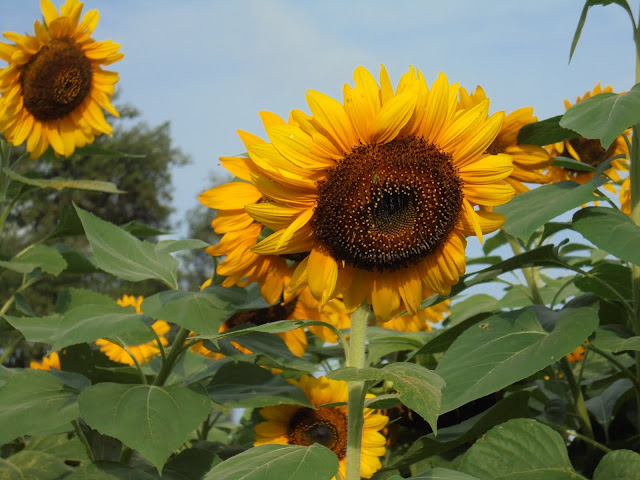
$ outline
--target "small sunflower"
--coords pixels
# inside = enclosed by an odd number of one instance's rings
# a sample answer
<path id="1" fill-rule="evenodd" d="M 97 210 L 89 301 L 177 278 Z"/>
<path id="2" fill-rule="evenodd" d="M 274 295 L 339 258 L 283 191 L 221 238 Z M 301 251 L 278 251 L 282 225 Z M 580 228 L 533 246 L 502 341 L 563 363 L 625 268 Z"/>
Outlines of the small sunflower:
<path id="1" fill-rule="evenodd" d="M 540 184 L 549 183 L 549 178 L 542 174 L 542 170 L 551 164 L 552 160 L 549 154 L 544 148 L 534 145 L 518 145 L 518 135 L 522 127 L 538 120 L 533 114 L 533 107 L 523 107 L 511 113 L 505 117 L 500 131 L 486 151 L 492 154 L 505 153 L 513 157 L 513 172 L 505 180 L 514 187 L 517 193 L 523 193 L 530 189 L 522 183 L 531 183 Z M 471 108 L 488 98 L 481 86 L 477 86 L 474 92 L 470 94 L 461 86 L 458 108 Z"/>
<path id="2" fill-rule="evenodd" d="M 254 282 L 258 283 L 263 298 L 272 305 L 281 300 L 281 296 L 285 293 L 294 269 L 283 255 L 259 255 L 251 251 L 263 231 L 263 226 L 255 222 L 247 213 L 244 207 L 267 201 L 263 195 L 251 182 L 251 176 L 259 170 L 247 157 L 220 157 L 220 163 L 239 180 L 227 183 L 205 191 L 199 197 L 201 204 L 218 211 L 212 222 L 212 227 L 215 233 L 224 235 L 218 244 L 207 248 L 207 253 L 213 256 L 225 256 L 224 260 L 217 266 L 216 273 L 226 277 L 222 285 L 227 288 L 234 285 L 245 286 Z M 247 150 L 251 147 L 262 148 L 270 145 L 258 137 L 243 131 L 237 131 Z M 261 115 L 265 128 L 285 124 L 281 117 L 263 111 Z"/>
<path id="3" fill-rule="evenodd" d="M 158 354 L 158 347 L 155 340 L 147 343 L 133 346 L 126 345 L 129 352 L 117 344 L 105 339 L 99 339 L 94 342 L 100 347 L 100 351 L 104 353 L 110 359 L 115 362 L 130 365 L 135 365 L 134 356 L 138 363 L 145 363 Z M 141 305 L 144 297 L 140 296 L 125 295 L 116 301 L 121 307 L 133 306 L 138 314 L 142 314 Z M 165 336 L 170 330 L 170 326 L 165 320 L 156 320 L 151 326 L 159 338 L 162 345 L 167 345 L 168 341 Z"/>
<path id="4" fill-rule="evenodd" d="M 15 44 L 0 43 L 0 58 L 8 63 L 7 67 L 0 70 L 0 129 L 9 142 L 16 146 L 25 142 L 32 159 L 41 156 L 51 144 L 56 154 L 70 156 L 76 148 L 93 142 L 95 135 L 104 134 L 111 135 L 112 129 L 105 119 L 102 109 L 117 117 L 118 113 L 110 102 L 118 74 L 101 68 L 123 58 L 123 54 L 118 52 L 120 45 L 109 40 L 100 42 L 90 38 L 99 20 L 99 12 L 95 10 L 88 11 L 81 20 L 83 3 L 73 0 L 68 0 L 60 7 L 60 14 L 50 0 L 40 0 L 45 23 L 34 22 L 34 36 L 5 32 L 4 36 Z"/>
<path id="5" fill-rule="evenodd" d="M 567 360 L 571 363 L 576 363 L 582 361 L 584 357 L 585 353 L 585 348 L 582 346 L 580 346 L 566 356 Z"/>
<path id="6" fill-rule="evenodd" d="M 605 150 L 598 139 L 588 139 L 581 137 L 549 145 L 548 149 L 551 156 L 564 156 L 587 164 L 596 167 L 609 158 L 622 154 L 628 158 L 629 153 L 627 145 L 623 137 L 626 133 L 619 137 Z M 594 172 L 578 170 L 562 167 L 550 166 L 546 174 L 552 182 L 571 180 L 583 185 L 594 177 Z M 619 158 L 611 162 L 610 168 L 606 170 L 605 174 L 617 183 L 622 179 L 618 173 L 625 170 L 625 162 Z M 592 91 L 587 91 L 583 97 L 577 97 L 576 104 L 601 93 L 614 91 L 611 86 L 602 88 L 599 82 Z M 563 102 L 567 111 L 572 105 L 566 98 Z M 607 190 L 614 192 L 615 188 L 610 184 L 604 184 Z"/>
<path id="7" fill-rule="evenodd" d="M 432 324 L 437 324 L 443 321 L 446 314 L 449 314 L 449 299 L 421 310 L 415 315 L 408 314 L 396 317 L 381 325 L 384 328 L 407 332 L 432 331 Z"/>
<path id="8" fill-rule="evenodd" d="M 43 357 L 41 363 L 34 360 L 30 361 L 30 369 L 49 370 L 53 369 L 61 370 L 60 360 L 57 352 L 53 352 L 48 355 Z"/>
<path id="9" fill-rule="evenodd" d="M 377 319 L 384 322 L 403 309 L 416 316 L 423 299 L 436 293 L 447 294 L 465 270 L 466 236 L 477 235 L 482 241 L 482 235 L 497 230 L 505 218 L 486 209 L 508 202 L 516 192 L 505 180 L 513 172 L 512 157 L 505 154 L 492 155 L 485 153 L 500 131 L 504 114 L 499 112 L 488 117 L 489 101 L 485 100 L 470 109 L 457 109 L 458 85 L 449 83 L 442 73 L 429 89 L 421 73 L 413 68 L 403 76 L 395 92 L 383 66 L 379 86 L 368 71 L 361 67 L 355 70 L 355 88 L 344 85 L 344 104 L 312 90 L 307 97 L 312 116 L 293 110 L 290 123 L 266 127 L 270 143 L 248 146 L 248 153 L 252 163 L 250 181 L 264 197 L 262 202 L 245 202 L 245 210 L 254 219 L 274 232 L 253 247 L 254 252 L 263 255 L 303 255 L 291 279 L 292 291 L 307 285 L 315 299 L 323 304 L 339 296 L 350 311 L 366 300 L 372 304 Z"/>
<path id="10" fill-rule="evenodd" d="M 338 457 L 340 466 L 339 471 L 340 477 L 344 479 L 346 475 L 346 457 L 348 410 L 346 405 L 334 407 L 320 407 L 320 405 L 337 402 L 346 402 L 348 397 L 347 382 L 330 380 L 323 376 L 318 378 L 304 376 L 298 381 L 291 381 L 304 391 L 310 403 L 319 408 L 313 409 L 296 405 L 282 405 L 266 407 L 260 410 L 260 414 L 266 421 L 255 425 L 256 441 L 253 446 L 268 444 L 301 445 L 307 446 L 317 442 L 332 450 Z M 373 409 L 364 408 L 364 423 L 362 435 L 361 474 L 362 478 L 369 478 L 382 467 L 379 458 L 386 453 L 386 438 L 380 432 L 388 422 L 388 417 L 377 413 Z"/>
<path id="11" fill-rule="evenodd" d="M 621 207 L 621 211 L 630 216 L 631 214 L 631 191 L 630 178 L 629 176 L 624 179 L 622 183 L 619 196 Z"/>

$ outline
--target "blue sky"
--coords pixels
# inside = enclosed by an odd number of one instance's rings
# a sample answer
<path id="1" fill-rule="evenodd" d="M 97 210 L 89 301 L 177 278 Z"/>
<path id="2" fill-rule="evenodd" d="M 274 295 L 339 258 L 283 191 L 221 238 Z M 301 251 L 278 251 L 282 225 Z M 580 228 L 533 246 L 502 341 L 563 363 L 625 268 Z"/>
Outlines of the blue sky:
<path id="1" fill-rule="evenodd" d="M 99 8 L 101 17 L 93 38 L 98 40 L 111 39 L 120 43 L 126 58 L 110 68 L 120 73 L 121 100 L 140 108 L 144 120 L 154 125 L 170 120 L 175 144 L 192 157 L 193 163 L 174 172 L 174 225 L 197 201 L 197 194 L 212 186 L 207 180 L 211 171 L 224 178 L 226 172 L 218 166 L 218 157 L 243 153 L 243 146 L 236 134 L 237 128 L 265 136 L 257 112 L 268 109 L 285 117 L 292 108 L 307 110 L 303 94 L 311 88 L 341 99 L 342 85 L 352 83 L 353 70 L 361 64 L 378 76 L 380 63 L 386 66 L 394 85 L 411 64 L 421 69 L 430 84 L 442 70 L 452 82 L 458 82 L 469 90 L 481 84 L 490 98 L 493 111 L 533 106 L 540 119 L 563 113 L 563 99 L 574 100 L 600 81 L 618 91 L 628 90 L 634 83 L 634 56 L 629 19 L 621 8 L 614 6 L 591 8 L 573 63 L 568 64 L 570 43 L 584 2 L 580 0 L 554 0 L 518 1 L 496 0 L 350 1 L 236 0 L 232 1 L 86 0 L 85 10 Z M 39 0 L 0 0 L 0 31 L 32 32 L 33 21 L 40 18 Z M 638 12 L 637 1 L 632 1 L 634 12 Z"/>

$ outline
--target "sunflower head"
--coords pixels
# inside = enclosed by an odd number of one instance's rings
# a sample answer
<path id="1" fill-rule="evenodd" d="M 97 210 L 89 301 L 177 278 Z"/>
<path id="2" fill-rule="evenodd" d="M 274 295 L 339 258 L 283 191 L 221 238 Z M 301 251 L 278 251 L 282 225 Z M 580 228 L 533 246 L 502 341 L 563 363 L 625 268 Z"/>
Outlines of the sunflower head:
<path id="1" fill-rule="evenodd" d="M 32 360 L 29 365 L 31 369 L 48 370 L 54 369 L 61 370 L 61 366 L 59 357 L 58 353 L 54 351 L 47 355 L 42 358 L 41 362 L 36 361 Z"/>
<path id="2" fill-rule="evenodd" d="M 348 397 L 347 383 L 328 379 L 324 377 L 315 378 L 310 376 L 304 376 L 298 381 L 291 381 L 304 391 L 310 403 L 318 408 L 313 409 L 296 405 L 282 405 L 267 407 L 260 410 L 260 415 L 266 420 L 255 427 L 256 439 L 255 446 L 266 444 L 305 445 L 320 443 L 334 452 L 339 460 L 341 478 L 345 478 L 348 413 L 347 406 L 327 407 L 320 406 L 329 403 L 346 402 Z M 388 422 L 388 417 L 377 413 L 373 410 L 364 408 L 364 423 L 362 435 L 361 474 L 363 478 L 369 478 L 382 467 L 379 458 L 386 453 L 386 439 L 380 432 Z"/>
<path id="3" fill-rule="evenodd" d="M 594 167 L 598 167 L 602 163 L 614 156 L 621 155 L 628 157 L 629 153 L 627 145 L 623 136 L 629 136 L 627 131 L 614 140 L 610 146 L 605 149 L 598 139 L 588 139 L 580 137 L 553 144 L 547 147 L 551 156 L 560 156 L 567 157 Z M 569 180 L 582 184 L 592 179 L 594 172 L 562 167 L 550 166 L 546 175 L 554 182 Z M 611 162 L 610 168 L 604 173 L 615 181 L 622 180 L 619 173 L 625 169 L 625 160 L 616 159 Z M 613 92 L 612 86 L 601 87 L 599 82 L 594 89 L 585 93 L 582 97 L 577 97 L 575 104 L 602 93 L 609 93 Z M 566 98 L 564 101 L 565 109 L 569 109 L 572 105 Z M 615 191 L 614 186 L 605 183 L 605 188 L 613 192 Z"/>
<path id="4" fill-rule="evenodd" d="M 57 10 L 50 0 L 41 0 L 44 23 L 35 21 L 33 36 L 7 32 L 3 34 L 12 44 L 0 42 L 0 58 L 8 63 L 7 67 L 0 70 L 0 129 L 9 142 L 17 146 L 26 141 L 26 147 L 33 159 L 42 155 L 50 145 L 58 155 L 70 156 L 75 149 L 93 141 L 95 136 L 103 133 L 111 135 L 112 129 L 106 121 L 102 109 L 117 117 L 119 112 L 109 102 L 118 78 L 116 73 L 103 70 L 102 66 L 118 61 L 124 56 L 118 52 L 120 46 L 110 41 L 99 42 L 92 39 L 91 35 L 97 24 L 99 15 L 97 10 L 89 11 L 81 18 L 83 3 L 73 0 L 69 0 Z"/>
<path id="5" fill-rule="evenodd" d="M 583 346 L 579 346 L 574 350 L 566 356 L 568 361 L 572 363 L 577 363 L 581 361 L 584 357 L 585 353 L 585 349 Z"/>
<path id="6" fill-rule="evenodd" d="M 488 116 L 489 102 L 485 99 L 468 108 L 458 108 L 458 85 L 450 85 L 444 73 L 429 88 L 422 74 L 413 68 L 403 76 L 395 91 L 383 66 L 378 84 L 369 72 L 359 66 L 355 73 L 355 88 L 345 84 L 343 103 L 311 90 L 306 97 L 312 115 L 293 110 L 288 123 L 272 120 L 266 128 L 270 143 L 250 144 L 247 183 L 261 194 L 261 202 L 245 202 L 245 211 L 258 223 L 274 231 L 251 249 L 258 255 L 296 256 L 298 263 L 291 279 L 290 291 L 308 287 L 315 299 L 325 306 L 332 298 L 341 297 L 347 309 L 353 310 L 364 301 L 370 302 L 378 320 L 384 321 L 403 309 L 416 315 L 423 299 L 435 293 L 447 294 L 465 270 L 464 252 L 468 235 L 481 236 L 500 227 L 504 217 L 489 211 L 491 207 L 507 202 L 516 193 L 507 180 L 513 169 L 512 156 L 504 153 L 493 154 L 488 150 L 500 131 L 504 116 L 502 112 Z"/>

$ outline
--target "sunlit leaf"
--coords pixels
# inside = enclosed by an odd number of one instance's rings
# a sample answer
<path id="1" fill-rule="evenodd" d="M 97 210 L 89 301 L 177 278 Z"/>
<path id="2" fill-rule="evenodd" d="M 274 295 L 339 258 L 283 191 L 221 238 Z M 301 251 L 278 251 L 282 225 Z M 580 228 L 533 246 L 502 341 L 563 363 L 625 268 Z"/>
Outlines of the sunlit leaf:
<path id="1" fill-rule="evenodd" d="M 108 182 L 92 180 L 77 180 L 61 178 L 60 177 L 49 179 L 37 179 L 23 176 L 7 168 L 3 168 L 3 172 L 14 181 L 44 189 L 49 188 L 57 190 L 62 190 L 66 188 L 73 189 L 109 193 L 126 193 L 118 189 L 115 184 Z"/>
<path id="2" fill-rule="evenodd" d="M 563 115 L 559 115 L 540 121 L 531 123 L 523 126 L 518 133 L 518 144 L 528 144 L 544 146 L 578 137 L 578 133 L 569 129 L 561 127 L 559 123 Z"/>
<path id="3" fill-rule="evenodd" d="M 637 477 L 640 470 L 640 455 L 630 450 L 621 449 L 612 451 L 606 454 L 600 461 L 594 472 L 593 480 L 629 480 Z"/>
<path id="4" fill-rule="evenodd" d="M 21 273 L 29 273 L 38 268 L 45 272 L 55 275 L 59 274 L 68 266 L 62 255 L 54 248 L 43 245 L 32 246 L 9 261 L 0 261 L 0 267 L 6 268 Z"/>

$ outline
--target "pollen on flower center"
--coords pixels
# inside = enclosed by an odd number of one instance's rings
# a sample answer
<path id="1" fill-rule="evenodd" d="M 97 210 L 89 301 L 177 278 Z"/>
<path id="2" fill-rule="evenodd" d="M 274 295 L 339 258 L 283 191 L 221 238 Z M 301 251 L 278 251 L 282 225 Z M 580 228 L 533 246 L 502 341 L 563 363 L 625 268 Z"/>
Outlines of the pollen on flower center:
<path id="1" fill-rule="evenodd" d="M 358 146 L 329 170 L 326 179 L 318 183 L 319 196 L 311 225 L 318 240 L 334 258 L 361 269 L 371 271 L 394 271 L 417 263 L 443 245 L 459 218 L 462 209 L 463 185 L 450 156 L 422 138 L 406 137 L 383 144 L 367 144 Z"/>
<path id="2" fill-rule="evenodd" d="M 46 121 L 61 119 L 78 107 L 90 92 L 92 80 L 92 68 L 91 63 L 81 50 L 69 42 L 61 40 L 54 40 L 35 54 L 27 64 L 22 67 L 21 78 L 21 83 L 25 107 L 37 120 Z"/>
<path id="3" fill-rule="evenodd" d="M 314 443 L 318 443 L 330 449 L 341 459 L 346 455 L 347 435 L 347 419 L 345 414 L 337 408 L 322 408 L 315 410 L 308 408 L 301 408 L 292 417 L 289 423 L 288 430 L 288 438 L 290 444 L 309 446 Z"/>

